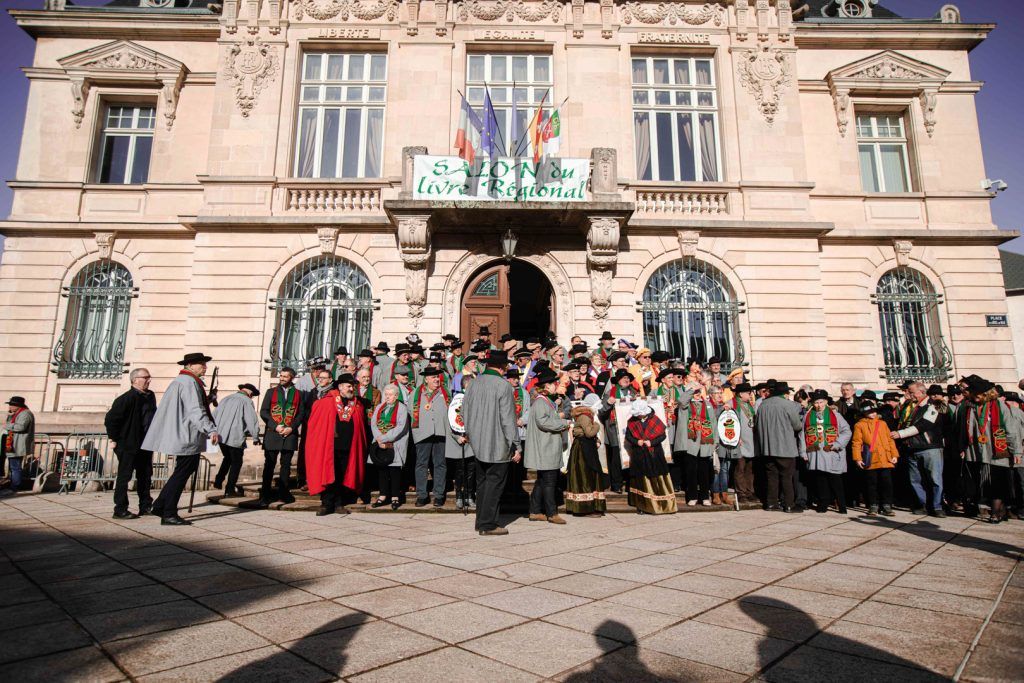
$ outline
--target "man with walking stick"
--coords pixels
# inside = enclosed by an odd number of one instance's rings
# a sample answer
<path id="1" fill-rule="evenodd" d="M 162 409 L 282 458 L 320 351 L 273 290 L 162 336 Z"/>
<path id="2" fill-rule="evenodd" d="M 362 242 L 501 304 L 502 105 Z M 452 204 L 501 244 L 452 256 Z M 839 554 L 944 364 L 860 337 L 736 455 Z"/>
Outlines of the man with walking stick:
<path id="1" fill-rule="evenodd" d="M 178 506 L 180 497 L 188 481 L 196 472 L 208 436 L 212 445 L 219 445 L 220 438 L 209 408 L 209 397 L 202 379 L 211 358 L 202 353 L 188 353 L 179 363 L 183 368 L 164 393 L 142 445 L 143 450 L 162 453 L 175 458 L 174 470 L 153 505 L 152 513 L 160 517 L 163 525 L 188 525 L 192 523 L 178 516 Z"/>

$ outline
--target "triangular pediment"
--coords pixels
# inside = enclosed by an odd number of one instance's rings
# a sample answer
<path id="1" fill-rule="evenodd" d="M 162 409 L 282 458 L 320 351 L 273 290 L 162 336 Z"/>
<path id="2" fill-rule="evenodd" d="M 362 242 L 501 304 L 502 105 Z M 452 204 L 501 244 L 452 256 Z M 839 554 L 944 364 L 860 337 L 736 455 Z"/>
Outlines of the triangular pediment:
<path id="1" fill-rule="evenodd" d="M 184 64 L 177 60 L 128 40 L 116 40 L 66 57 L 58 60 L 63 68 L 70 71 L 111 71 L 134 72 L 184 72 Z"/>
<path id="2" fill-rule="evenodd" d="M 864 81 L 899 81 L 922 82 L 941 82 L 947 79 L 951 72 L 891 50 L 887 50 L 831 71 L 828 76 L 829 81 L 847 80 Z"/>

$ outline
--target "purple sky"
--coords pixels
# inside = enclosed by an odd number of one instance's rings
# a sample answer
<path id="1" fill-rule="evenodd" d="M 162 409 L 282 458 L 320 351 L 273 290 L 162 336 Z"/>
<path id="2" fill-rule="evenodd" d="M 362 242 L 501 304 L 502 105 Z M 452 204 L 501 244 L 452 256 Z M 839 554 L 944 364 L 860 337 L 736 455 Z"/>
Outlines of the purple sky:
<path id="1" fill-rule="evenodd" d="M 995 223 L 1002 229 L 1021 229 L 1024 225 L 1024 128 L 1020 124 L 1020 112 L 1024 110 L 1024 90 L 1020 86 L 1020 66 L 1024 61 L 1024 3 L 1020 0 L 989 0 L 985 2 L 959 0 L 965 22 L 994 23 L 999 25 L 987 40 L 971 53 L 973 78 L 987 82 L 976 98 L 988 178 L 1005 180 L 1010 187 L 995 199 L 992 205 Z M 0 120 L 5 124 L 0 131 L 0 179 L 14 179 L 27 91 L 27 81 L 19 68 L 32 62 L 33 42 L 5 12 L 0 18 L 0 94 Z M 946 0 L 883 0 L 882 4 L 903 17 L 933 17 Z M 1 8 L 41 8 L 44 0 L 0 0 Z M 5 183 L 0 189 L 0 216 L 6 217 L 10 212 L 11 194 Z M 1018 238 L 1004 246 L 1024 254 L 1024 238 Z M 77 4 L 105 4 L 105 0 L 77 0 Z"/>

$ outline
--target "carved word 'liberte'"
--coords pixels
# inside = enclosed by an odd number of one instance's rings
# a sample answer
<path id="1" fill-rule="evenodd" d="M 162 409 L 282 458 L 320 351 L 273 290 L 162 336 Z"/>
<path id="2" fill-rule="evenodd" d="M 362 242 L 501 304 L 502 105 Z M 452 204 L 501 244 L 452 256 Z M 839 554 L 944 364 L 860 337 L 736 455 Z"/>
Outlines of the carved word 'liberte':
<path id="1" fill-rule="evenodd" d="M 362 28 L 336 28 L 322 28 L 317 37 L 322 38 L 345 39 L 380 39 L 380 29 Z"/>

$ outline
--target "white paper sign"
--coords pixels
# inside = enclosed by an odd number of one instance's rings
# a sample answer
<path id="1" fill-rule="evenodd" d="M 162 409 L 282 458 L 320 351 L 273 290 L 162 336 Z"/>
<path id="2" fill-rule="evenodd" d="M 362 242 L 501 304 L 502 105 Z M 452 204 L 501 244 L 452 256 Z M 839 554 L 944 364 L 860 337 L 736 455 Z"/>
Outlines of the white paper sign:
<path id="1" fill-rule="evenodd" d="M 580 158 L 561 158 L 549 159 L 536 166 L 531 158 L 500 157 L 493 162 L 486 158 L 477 157 L 472 166 L 462 158 L 451 156 L 417 155 L 414 159 L 413 199 L 443 201 L 586 202 L 586 188 L 590 171 L 589 159 Z"/>

